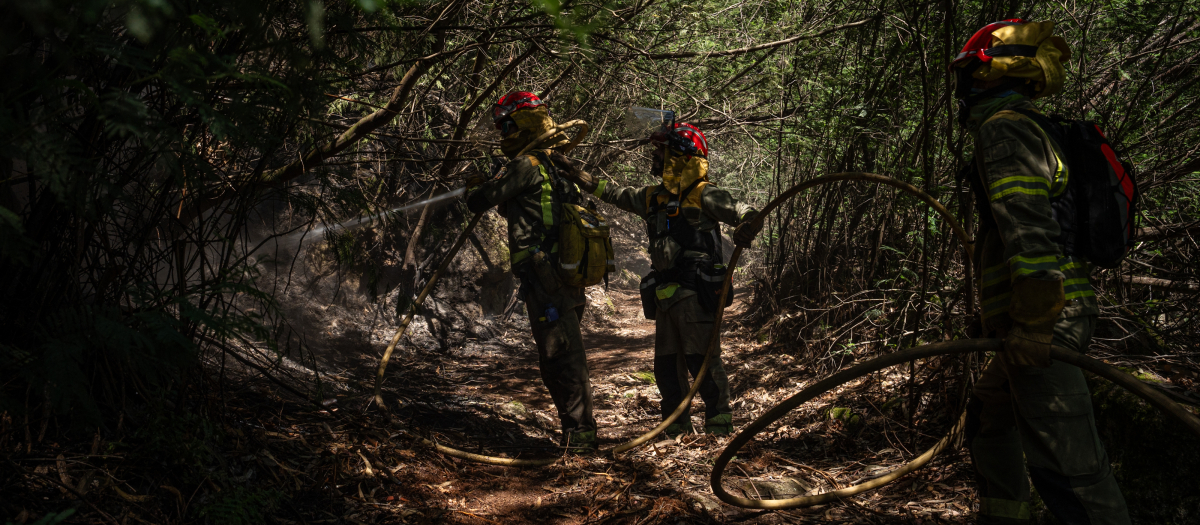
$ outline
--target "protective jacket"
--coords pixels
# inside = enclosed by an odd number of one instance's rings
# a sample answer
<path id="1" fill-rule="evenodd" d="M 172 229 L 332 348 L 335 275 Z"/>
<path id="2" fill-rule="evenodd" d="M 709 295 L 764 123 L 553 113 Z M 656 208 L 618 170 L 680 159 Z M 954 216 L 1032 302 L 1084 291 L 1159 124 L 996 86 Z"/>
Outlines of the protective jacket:
<path id="1" fill-rule="evenodd" d="M 662 185 L 639 187 L 624 187 L 601 180 L 594 194 L 600 199 L 641 217 L 645 220 L 650 241 L 649 253 L 654 270 L 668 274 L 685 259 L 718 258 L 719 237 L 718 222 L 736 226 L 743 221 L 751 220 L 759 213 L 750 206 L 738 202 L 726 191 L 703 181 L 696 181 L 690 192 L 684 188 L 680 204 L 674 209 L 666 205 L 675 197 Z M 669 279 L 658 285 L 659 306 L 666 309 L 678 301 L 695 294 L 695 291 L 680 286 L 680 281 Z M 670 235 L 671 221 L 685 221 L 696 237 L 689 240 Z"/>
<path id="2" fill-rule="evenodd" d="M 1037 111 L 1025 97 L 1015 97 L 1004 105 L 991 107 L 991 115 L 973 115 L 973 121 L 982 123 L 973 133 L 981 147 L 976 156 L 978 171 L 989 208 L 984 210 L 976 252 L 976 273 L 979 277 L 982 313 L 985 330 L 1008 329 L 1013 321 L 1031 323 L 1028 305 L 1039 303 L 1037 299 L 1023 296 L 1038 293 L 1055 281 L 1061 281 L 1065 304 L 1061 317 L 1072 317 L 1099 314 L 1096 298 L 1088 279 L 1090 265 L 1083 259 L 1065 256 L 1058 241 L 1061 231 L 1051 206 L 1051 200 L 1066 191 L 1070 173 L 1062 152 L 1033 121 L 1017 113 L 1016 109 Z M 1033 280 L 1027 286 L 1020 286 L 1024 280 Z"/>
<path id="3" fill-rule="evenodd" d="M 468 207 L 472 212 L 477 213 L 504 202 L 504 212 L 508 225 L 508 244 L 512 266 L 515 273 L 528 262 L 537 250 L 553 254 L 556 250 L 551 236 L 556 233 L 545 226 L 549 221 L 552 225 L 558 216 L 557 204 L 565 203 L 582 204 L 582 198 L 578 189 L 573 183 L 552 177 L 552 169 L 547 166 L 549 150 L 534 150 L 513 160 L 507 165 L 506 171 L 500 178 L 486 182 L 472 191 L 467 201 Z M 554 302 L 559 309 L 567 309 L 584 303 L 583 288 L 563 286 L 557 294 L 563 296 Z"/>

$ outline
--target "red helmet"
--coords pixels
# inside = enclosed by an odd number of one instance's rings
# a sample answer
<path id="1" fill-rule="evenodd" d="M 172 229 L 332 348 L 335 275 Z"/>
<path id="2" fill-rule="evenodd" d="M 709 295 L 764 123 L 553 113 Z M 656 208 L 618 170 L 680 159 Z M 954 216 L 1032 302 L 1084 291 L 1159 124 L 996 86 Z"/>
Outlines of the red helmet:
<path id="1" fill-rule="evenodd" d="M 493 108 L 492 117 L 497 129 L 501 127 L 500 121 L 515 111 L 522 109 L 531 109 L 545 104 L 542 100 L 532 93 L 526 92 L 512 92 L 501 97 L 496 103 Z"/>
<path id="2" fill-rule="evenodd" d="M 984 63 L 990 62 L 993 57 L 1004 56 L 1025 56 L 1034 57 L 1037 53 L 1037 46 L 1025 45 L 1003 45 L 995 47 L 991 47 L 993 32 L 1005 26 L 1020 25 L 1030 22 L 1018 18 L 1014 18 L 991 23 L 974 33 L 964 46 L 962 50 L 954 59 L 948 67 L 953 68 L 963 63 L 976 59 Z"/>
<path id="3" fill-rule="evenodd" d="M 657 131 L 650 136 L 651 143 L 656 146 L 668 145 L 673 149 L 686 155 L 699 155 L 707 158 L 708 150 L 706 138 L 698 128 L 690 124 L 684 123 L 675 123 L 672 131 L 664 128 Z"/>

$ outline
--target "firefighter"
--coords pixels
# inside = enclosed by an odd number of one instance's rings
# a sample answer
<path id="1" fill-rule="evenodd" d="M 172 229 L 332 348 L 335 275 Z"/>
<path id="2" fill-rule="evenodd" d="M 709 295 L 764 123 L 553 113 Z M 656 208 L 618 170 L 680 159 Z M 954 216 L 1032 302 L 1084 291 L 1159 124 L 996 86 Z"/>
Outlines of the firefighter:
<path id="1" fill-rule="evenodd" d="M 748 246 L 759 231 L 749 224 L 758 212 L 708 182 L 708 148 L 705 137 L 699 129 L 689 124 L 675 123 L 664 127 L 652 136 L 652 174 L 662 178 L 662 184 L 644 187 L 622 187 L 594 177 L 575 166 L 563 175 L 600 199 L 643 218 L 648 230 L 652 272 L 642 280 L 642 299 L 647 317 L 656 321 L 654 372 L 656 383 L 662 397 L 661 409 L 664 420 L 678 407 L 690 386 L 689 377 L 698 373 L 706 352 L 725 270 L 719 222 L 735 226 L 734 241 L 740 246 Z M 705 405 L 705 433 L 728 434 L 733 430 L 728 379 L 717 350 L 699 390 Z M 693 430 L 687 411 L 665 430 L 669 437 Z"/>
<path id="2" fill-rule="evenodd" d="M 516 156 L 538 137 L 552 129 L 554 125 L 542 100 L 532 93 L 514 92 L 504 96 L 494 105 L 492 118 L 501 135 L 500 149 L 510 161 L 500 176 L 494 180 L 468 182 L 467 207 L 476 214 L 499 204 L 507 220 L 512 272 L 520 279 L 520 294 L 525 303 L 539 355 L 540 372 L 558 411 L 565 446 L 572 452 L 594 451 L 596 447 L 596 424 L 593 414 L 593 401 L 580 325 L 585 306 L 584 288 L 563 285 L 553 267 L 557 229 L 552 225 L 559 215 L 556 208 L 562 203 L 580 204 L 582 197 L 575 186 L 559 177 L 549 154 L 569 143 L 565 135 L 557 134 L 537 145 L 526 154 Z M 566 160 L 565 156 L 556 153 L 557 158 Z"/>
<path id="3" fill-rule="evenodd" d="M 974 34 L 949 67 L 955 74 L 960 123 L 975 142 L 974 184 L 981 221 L 974 268 L 980 288 L 982 334 L 1004 340 L 1004 349 L 991 362 L 976 385 L 968 407 L 967 440 L 980 488 L 979 523 L 1028 523 L 1030 519 L 1030 478 L 1047 507 L 1061 522 L 1073 524 L 1128 524 L 1131 520 L 1095 427 L 1090 394 L 1080 368 L 1047 358 L 1051 345 L 1085 353 L 1099 314 L 1096 298 L 1088 279 L 1089 261 L 1065 254 L 1051 201 L 1063 193 L 1070 173 L 1063 152 L 1035 122 L 1017 112 L 1038 110 L 1031 101 L 1060 92 L 1064 76 L 1063 63 L 1071 54 L 1066 42 L 1053 34 L 1054 23 L 1010 19 L 990 24 Z"/>

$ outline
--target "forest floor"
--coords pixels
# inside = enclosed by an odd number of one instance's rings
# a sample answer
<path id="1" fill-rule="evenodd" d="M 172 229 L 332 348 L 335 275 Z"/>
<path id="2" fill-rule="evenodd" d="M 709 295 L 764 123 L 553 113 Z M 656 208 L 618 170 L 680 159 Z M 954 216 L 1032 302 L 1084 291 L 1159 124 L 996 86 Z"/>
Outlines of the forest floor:
<path id="1" fill-rule="evenodd" d="M 389 416 L 366 404 L 380 348 L 362 352 L 338 379 L 355 386 L 327 400 L 328 410 L 315 410 L 283 399 L 262 405 L 249 420 L 265 426 L 237 432 L 253 442 L 229 459 L 273 486 L 288 487 L 273 517 L 281 523 L 670 523 L 788 523 L 802 521 L 845 523 L 966 523 L 974 497 L 961 456 L 954 452 L 887 488 L 832 504 L 791 511 L 748 511 L 720 503 L 708 487 L 712 462 L 730 438 L 688 434 L 673 440 L 661 436 L 622 457 L 564 455 L 557 446 L 557 414 L 539 375 L 537 354 L 524 317 L 516 317 L 492 324 L 491 338 L 468 337 L 463 344 L 440 348 L 401 347 L 389 365 L 384 398 L 397 402 Z M 891 470 L 914 456 L 902 442 L 893 447 L 864 439 L 862 422 L 827 417 L 834 398 L 846 394 L 831 394 L 809 403 L 741 453 L 725 479 L 733 493 L 754 498 L 783 498 L 840 488 Z M 592 294 L 584 332 L 602 450 L 640 435 L 659 422 L 659 398 L 652 374 L 654 324 L 643 318 L 636 291 L 614 290 Z M 724 361 L 730 376 L 736 428 L 814 380 L 807 367 L 759 340 L 748 330 L 734 328 L 723 336 Z M 522 469 L 483 465 L 448 457 L 420 445 L 413 437 L 424 436 L 466 451 L 513 457 L 563 457 L 550 467 Z M 703 429 L 701 400 L 693 404 L 693 425 Z M 726 315 L 736 320 L 743 306 L 737 301 Z M 928 435 L 918 439 L 926 447 L 940 436 Z"/>
<path id="2" fill-rule="evenodd" d="M 373 378 L 391 329 L 364 325 L 330 337 L 321 366 L 303 367 L 285 357 L 274 360 L 269 377 L 229 360 L 223 385 L 199 396 L 207 403 L 190 411 L 128 411 L 135 430 L 109 429 L 89 439 L 54 440 L 26 424 L 22 458 L 8 464 L 21 474 L 5 482 L 9 523 L 59 523 L 44 517 L 68 508 L 77 511 L 63 523 L 458 523 L 635 524 L 718 523 L 966 523 L 975 497 L 961 453 L 948 452 L 922 470 L 880 490 L 831 504 L 790 511 L 747 511 L 718 502 L 709 486 L 712 462 L 731 438 L 692 434 L 672 440 L 662 436 L 622 456 L 564 454 L 558 446 L 557 414 L 539 375 L 537 353 L 523 315 L 487 321 L 488 328 L 426 344 L 402 344 L 389 365 L 383 396 L 392 409 L 385 413 L 371 402 Z M 830 418 L 834 403 L 862 407 L 872 403 L 862 393 L 903 380 L 884 373 L 808 403 L 739 452 L 724 480 L 730 492 L 752 498 L 784 498 L 842 488 L 896 468 L 934 442 L 946 428 L 935 423 L 906 446 L 889 418 L 846 409 L 841 418 Z M 640 435 L 659 422 L 659 398 L 652 374 L 654 324 L 643 318 L 635 290 L 590 291 L 584 331 L 602 450 Z M 728 312 L 722 352 L 730 378 L 736 428 L 818 378 L 809 365 L 779 351 L 736 322 L 744 306 L 739 300 Z M 473 452 L 514 457 L 562 457 L 545 468 L 508 468 L 461 461 L 420 445 L 419 436 Z M 693 402 L 693 425 L 703 429 L 701 400 Z M 313 390 L 312 370 L 320 370 L 316 401 L 300 392 Z"/>
<path id="3" fill-rule="evenodd" d="M 358 320 L 330 304 L 329 325 L 315 326 L 310 343 L 322 353 L 303 366 L 286 356 L 271 358 L 269 368 L 239 367 L 232 358 L 222 370 L 227 378 L 193 397 L 202 403 L 187 410 L 128 409 L 122 423 L 86 439 L 55 439 L 55 429 L 24 422 L 24 437 L 4 469 L 17 474 L 0 483 L 0 504 L 9 511 L 6 523 L 49 525 L 59 521 L 38 518 L 73 509 L 63 523 L 283 523 L 633 524 L 722 523 L 970 523 L 977 500 L 968 460 L 960 446 L 952 446 L 920 470 L 882 488 L 829 504 L 786 511 L 749 511 L 718 502 L 709 485 L 713 461 L 731 438 L 700 435 L 660 437 L 619 457 L 565 454 L 558 446 L 557 414 L 540 377 L 536 350 L 523 315 L 481 317 L 467 329 L 420 318 L 414 324 L 424 335 L 401 344 L 388 367 L 383 393 L 388 412 L 372 403 L 375 369 L 394 328 L 360 307 Z M 907 366 L 882 371 L 805 403 L 738 452 L 723 481 L 728 492 L 756 500 L 822 493 L 877 477 L 906 463 L 941 437 L 956 417 L 946 362 L 923 362 L 925 392 L 906 390 Z M 591 289 L 584 331 L 602 450 L 640 435 L 659 422 L 659 398 L 652 372 L 654 325 L 643 318 L 636 291 Z M 790 395 L 849 362 L 799 356 L 742 321 L 745 305 L 739 300 L 727 311 L 722 356 L 730 376 L 735 428 L 740 428 Z M 1166 476 L 1156 468 L 1183 438 L 1156 430 L 1164 439 L 1153 447 L 1117 445 L 1113 463 L 1132 498 L 1186 520 L 1195 501 L 1169 480 L 1195 466 L 1191 455 L 1176 456 L 1180 465 Z M 420 437 L 472 452 L 523 458 L 560 458 L 544 468 L 507 468 L 454 459 L 423 445 Z M 1136 414 L 1099 420 L 1103 429 L 1129 429 L 1122 421 L 1149 421 Z M 1034 497 L 1036 523 L 1054 523 Z M 702 429 L 702 401 L 693 402 L 693 425 Z M 1113 411 L 1109 396 L 1100 398 L 1099 412 Z M 910 415 L 907 403 L 915 398 L 919 409 Z M 1129 455 L 1128 450 L 1146 450 L 1146 457 Z"/>

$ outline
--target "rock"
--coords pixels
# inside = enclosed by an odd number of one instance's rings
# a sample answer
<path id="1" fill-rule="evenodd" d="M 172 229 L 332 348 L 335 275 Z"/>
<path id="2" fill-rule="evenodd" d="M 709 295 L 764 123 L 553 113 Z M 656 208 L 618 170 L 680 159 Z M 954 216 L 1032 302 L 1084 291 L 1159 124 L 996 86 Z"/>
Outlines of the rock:
<path id="1" fill-rule="evenodd" d="M 809 492 L 813 487 L 808 482 L 792 478 L 784 478 L 779 481 L 764 481 L 746 480 L 739 483 L 738 487 L 748 498 L 777 499 L 785 499 L 800 496 Z"/>
<path id="2" fill-rule="evenodd" d="M 501 404 L 496 407 L 496 412 L 501 415 L 516 419 L 525 419 L 529 416 L 529 412 L 523 404 L 515 400 L 510 402 Z"/>
<path id="3" fill-rule="evenodd" d="M 710 497 L 698 494 L 689 494 L 695 507 L 697 505 L 709 514 L 720 514 L 722 511 L 720 504 L 715 500 Z"/>

